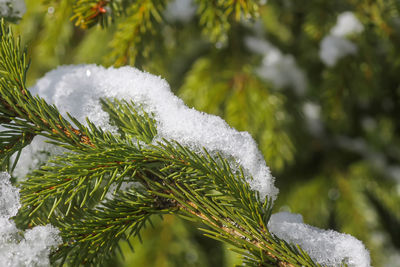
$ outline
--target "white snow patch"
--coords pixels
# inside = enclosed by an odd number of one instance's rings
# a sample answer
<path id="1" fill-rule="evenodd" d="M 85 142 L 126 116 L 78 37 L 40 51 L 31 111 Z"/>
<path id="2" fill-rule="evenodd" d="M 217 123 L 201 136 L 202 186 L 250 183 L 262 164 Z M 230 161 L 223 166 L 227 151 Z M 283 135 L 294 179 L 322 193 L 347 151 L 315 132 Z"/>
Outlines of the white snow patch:
<path id="1" fill-rule="evenodd" d="M 318 135 L 322 134 L 323 130 L 323 124 L 321 120 L 321 106 L 315 103 L 308 101 L 307 101 L 302 105 L 302 110 L 306 120 L 306 123 L 310 132 L 314 135 L 318 136 Z"/>
<path id="2" fill-rule="evenodd" d="M 336 25 L 331 29 L 330 34 L 326 36 L 322 39 L 321 46 L 319 54 L 320 58 L 324 64 L 330 67 L 336 65 L 337 61 L 345 56 L 357 53 L 357 46 L 353 43 L 345 38 L 352 34 L 358 34 L 362 32 L 364 28 L 360 21 L 356 17 L 352 12 L 347 11 L 340 14 L 337 19 Z"/>
<path id="3" fill-rule="evenodd" d="M 350 235 L 336 232 L 332 230 L 323 230 L 303 223 L 303 217 L 299 214 L 294 214 L 287 212 L 281 212 L 272 215 L 268 224 L 269 230 L 278 237 L 292 244 L 299 244 L 303 250 L 306 251 L 313 260 L 322 265 L 333 266 L 341 266 L 342 263 L 346 263 L 351 267 L 367 267 L 371 266 L 369 253 L 361 242 Z"/>
<path id="4" fill-rule="evenodd" d="M 357 18 L 352 12 L 347 11 L 342 13 L 337 17 L 337 22 L 335 26 L 331 29 L 331 35 L 340 37 L 344 37 L 353 34 L 357 34 L 361 33 L 364 29 L 363 25 L 361 23 Z"/>
<path id="5" fill-rule="evenodd" d="M 47 139 L 41 136 L 35 136 L 31 143 L 29 145 L 22 149 L 19 159 L 15 168 L 12 174 L 19 179 L 17 180 L 23 180 L 29 172 L 34 170 L 38 168 L 42 164 L 46 163 L 50 156 L 57 155 L 61 154 L 65 149 L 59 147 L 45 142 Z M 12 159 L 15 159 L 15 154 Z"/>
<path id="6" fill-rule="evenodd" d="M 350 41 L 341 37 L 331 35 L 327 35 L 329 36 L 324 37 L 321 43 L 321 46 L 319 54 L 320 58 L 324 64 L 331 67 L 336 65 L 337 61 L 342 58 L 348 55 L 357 53 L 357 46 Z"/>
<path id="7" fill-rule="evenodd" d="M 187 22 L 191 20 L 194 16 L 196 12 L 197 7 L 194 1 L 192 0 L 173 0 L 175 1 L 168 2 L 164 12 L 165 17 L 170 21 L 176 21 Z"/>
<path id="8" fill-rule="evenodd" d="M 18 213 L 18 211 L 21 206 L 19 202 L 19 190 L 11 185 L 10 179 L 11 177 L 6 173 L 1 171 L 0 176 L 0 218 L 7 218 L 7 219 L 14 216 Z"/>
<path id="9" fill-rule="evenodd" d="M 289 87 L 293 88 L 298 95 L 303 95 L 305 92 L 307 84 L 305 76 L 302 70 L 297 65 L 295 59 L 292 55 L 285 55 L 277 48 L 265 40 L 253 37 L 246 37 L 245 42 L 246 46 L 252 51 L 259 54 L 264 55 L 264 57 L 261 66 L 257 69 L 257 73 L 263 78 L 270 81 L 278 88 Z"/>
<path id="10" fill-rule="evenodd" d="M 250 173 L 253 179 L 248 179 L 251 188 L 260 192 L 262 198 L 269 196 L 272 200 L 276 198 L 278 190 L 274 185 L 274 179 L 271 175 L 262 155 L 250 134 L 246 132 L 239 132 L 232 128 L 223 120 L 219 117 L 199 112 L 186 106 L 181 99 L 173 95 L 166 81 L 156 76 L 142 72 L 131 67 L 113 68 L 106 68 L 94 65 L 80 65 L 76 66 L 63 66 L 51 71 L 38 81 L 36 85 L 30 89 L 33 94 L 37 94 L 45 99 L 49 104 L 55 104 L 63 115 L 69 113 L 83 123 L 86 117 L 105 130 L 116 131 L 108 122 L 108 114 L 102 110 L 98 98 L 113 98 L 131 100 L 135 103 L 140 103 L 147 112 L 153 114 L 157 122 L 158 135 L 156 140 L 163 138 L 174 140 L 199 152 L 205 147 L 210 153 L 219 152 L 227 157 L 231 157 L 246 170 Z"/>
<path id="11" fill-rule="evenodd" d="M 24 0 L 0 0 L 0 17 L 10 17 L 21 18 L 26 11 L 26 6 Z"/>
<path id="12" fill-rule="evenodd" d="M 50 225 L 42 226 L 37 226 L 22 233 L 17 228 L 15 224 L 10 218 L 16 215 L 20 207 L 19 198 L 19 190 L 11 185 L 9 174 L 2 172 L 0 175 L 0 266 L 16 267 L 25 266 L 50 266 L 49 255 L 51 250 L 62 243 L 62 239 L 58 236 L 59 230 Z"/>
<path id="13" fill-rule="evenodd" d="M 255 53 L 260 54 L 266 54 L 270 51 L 274 49 L 276 49 L 273 45 L 266 40 L 260 38 L 249 36 L 245 38 L 245 44 L 249 50 Z"/>
<path id="14" fill-rule="evenodd" d="M 117 189 L 118 189 L 121 191 L 127 191 L 131 188 L 141 188 L 142 186 L 142 184 L 138 182 L 124 182 L 126 181 L 122 182 L 119 188 L 118 188 L 118 184 L 112 184 L 109 189 L 105 196 L 105 199 L 110 199 L 114 198 L 115 193 L 117 193 Z"/>

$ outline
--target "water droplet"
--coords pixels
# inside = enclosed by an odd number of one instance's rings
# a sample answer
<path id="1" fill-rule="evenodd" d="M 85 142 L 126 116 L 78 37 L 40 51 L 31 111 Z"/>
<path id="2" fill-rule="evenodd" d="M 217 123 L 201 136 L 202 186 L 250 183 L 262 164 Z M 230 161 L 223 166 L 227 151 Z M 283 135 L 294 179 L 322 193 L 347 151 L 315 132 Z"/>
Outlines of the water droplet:
<path id="1" fill-rule="evenodd" d="M 86 76 L 89 77 L 91 76 L 91 72 L 88 68 L 88 70 L 86 70 Z"/>

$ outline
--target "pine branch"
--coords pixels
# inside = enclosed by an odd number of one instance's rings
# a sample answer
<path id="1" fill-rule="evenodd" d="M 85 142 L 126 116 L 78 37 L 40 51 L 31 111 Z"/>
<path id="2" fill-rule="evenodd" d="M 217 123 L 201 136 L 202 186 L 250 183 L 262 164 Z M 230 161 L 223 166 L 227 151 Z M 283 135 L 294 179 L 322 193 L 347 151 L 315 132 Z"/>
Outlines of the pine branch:
<path id="1" fill-rule="evenodd" d="M 118 66 L 129 64 L 134 64 L 135 60 L 138 55 L 138 51 L 146 51 L 146 46 L 142 45 L 146 36 L 150 36 L 155 34 L 155 26 L 162 21 L 161 12 L 165 5 L 164 1 L 154 0 L 144 0 L 142 1 L 136 2 L 129 6 L 127 10 L 127 17 L 118 24 L 117 30 L 110 45 L 112 49 L 110 56 L 117 67 Z"/>
<path id="2" fill-rule="evenodd" d="M 75 240 L 74 247 L 66 243 L 55 253 L 54 258 L 63 260 L 61 262 L 67 261 L 74 266 L 87 263 L 94 265 L 99 264 L 112 255 L 110 252 L 118 248 L 120 239 L 127 240 L 129 245 L 129 236 L 136 236 L 140 237 L 140 233 L 143 228 L 149 222 L 151 214 L 161 214 L 170 212 L 168 205 L 166 205 L 158 199 L 144 192 L 133 191 L 131 190 L 127 192 L 120 192 L 111 200 L 106 201 L 94 211 L 89 209 L 80 210 L 73 217 L 59 218 L 59 226 L 62 231 L 64 239 L 71 240 Z M 87 254 L 87 246 L 92 249 L 91 253 Z M 74 217 L 83 218 L 75 221 Z M 99 257 L 99 255 L 104 255 L 104 257 Z"/>
<path id="3" fill-rule="evenodd" d="M 6 126 L 14 128 L 26 133 L 30 133 L 32 138 L 35 135 L 40 134 L 47 137 L 55 142 L 64 143 L 64 147 L 74 150 L 81 147 L 94 147 L 94 140 L 97 138 L 107 138 L 101 131 L 95 128 L 88 136 L 89 130 L 76 120 L 71 118 L 77 128 L 74 127 L 68 120 L 61 116 L 56 107 L 48 104 L 41 98 L 32 96 L 25 86 L 26 75 L 29 65 L 26 55 L 26 50 L 22 49 L 20 43 L 19 39 L 15 40 L 10 29 L 5 26 L 2 21 L 0 31 L 0 113 L 0 117 Z"/>
<path id="4" fill-rule="evenodd" d="M 48 105 L 43 99 L 31 96 L 24 83 L 27 68 L 26 55 L 14 41 L 13 35 L 2 22 L 0 53 L 5 63 L 1 65 L 0 100 L 0 115 L 5 124 L 23 133 L 45 136 L 58 145 L 71 150 L 33 173 L 26 182 L 22 183 L 21 198 L 23 205 L 22 214 L 30 225 L 49 222 L 60 228 L 65 242 L 54 255 L 53 260 L 61 259 L 71 264 L 98 264 L 115 253 L 119 240 L 138 235 L 151 214 L 177 213 L 185 218 L 200 221 L 209 227 L 203 230 L 207 236 L 233 245 L 246 260 L 247 266 L 318 266 L 307 254 L 300 249 L 279 239 L 268 231 L 267 225 L 272 208 L 270 199 L 260 199 L 259 193 L 250 189 L 242 169 L 233 162 L 217 154 L 211 156 L 205 149 L 201 154 L 172 140 L 163 140 L 153 144 L 156 126 L 150 114 L 141 111 L 129 112 L 137 108 L 134 104 L 118 102 L 115 106 L 106 100 L 102 103 L 110 113 L 112 119 L 122 132 L 129 128 L 126 134 L 118 136 L 103 131 L 88 121 L 86 127 L 70 116 L 68 120 L 61 116 L 56 107 Z M 127 193 L 117 193 L 114 197 L 106 194 L 113 191 L 112 186 L 120 187 L 123 182 L 135 182 Z M 137 142 L 133 142 L 131 136 L 136 136 Z M 127 111 L 126 116 L 119 116 Z"/>
<path id="5" fill-rule="evenodd" d="M 98 24 L 104 27 L 113 22 L 119 17 L 124 17 L 117 24 L 117 30 L 111 43 L 110 44 L 112 51 L 109 56 L 114 65 L 119 66 L 128 64 L 134 65 L 136 58 L 139 56 L 138 51 L 145 55 L 147 55 L 151 49 L 149 45 L 151 39 L 157 33 L 156 28 L 160 26 L 162 21 L 162 12 L 166 6 L 166 1 L 152 0 L 134 1 L 128 0 L 79 0 L 74 4 L 72 20 L 75 21 L 75 25 L 85 29 Z M 247 19 L 257 17 L 260 4 L 256 1 L 252 0 L 234 0 L 220 1 L 198 0 L 198 13 L 200 17 L 199 23 L 203 30 L 204 35 L 210 40 L 215 43 L 224 43 L 227 39 L 231 24 L 236 23 L 243 19 Z"/>
<path id="6" fill-rule="evenodd" d="M 132 1 L 130 0 L 77 0 L 73 8 L 73 15 L 71 18 L 71 20 L 75 21 L 75 26 L 78 26 L 84 29 L 91 27 L 98 24 L 105 28 L 109 24 L 114 22 L 116 17 L 120 16 L 124 14 L 127 7 Z"/>
<path id="7" fill-rule="evenodd" d="M 200 16 L 200 24 L 203 28 L 204 35 L 208 37 L 213 43 L 222 43 L 226 42 L 228 32 L 234 22 L 238 22 L 244 18 L 246 19 L 258 16 L 258 11 L 260 4 L 258 1 L 248 0 L 236 0 L 214 1 L 197 0 L 198 6 L 198 12 Z"/>
<path id="8" fill-rule="evenodd" d="M 15 167 L 16 163 L 21 152 L 24 147 L 30 144 L 34 136 L 33 134 L 10 130 L 9 131 L 5 130 L 0 132 L 0 163 L 1 169 L 11 173 Z M 16 152 L 17 156 L 14 164 L 11 167 L 11 156 L 15 154 Z"/>
<path id="9" fill-rule="evenodd" d="M 299 262 L 304 265 L 308 263 L 295 248 L 285 245 L 270 235 L 266 227 L 271 207 L 268 207 L 268 201 L 261 204 L 257 197 L 255 192 L 250 190 L 244 180 L 243 173 L 235 177 L 226 161 L 219 164 L 210 156 L 202 157 L 185 148 L 167 143 L 150 149 L 145 149 L 142 158 L 138 154 L 131 165 L 140 167 L 129 176 L 127 171 L 117 177 L 128 176 L 135 181 L 140 182 L 150 196 L 149 200 L 165 199 L 160 206 L 169 208 L 168 213 L 180 211 L 186 216 L 193 217 L 209 226 L 213 231 L 205 229 L 207 235 L 218 240 L 224 241 L 242 249 L 260 259 L 268 258 L 270 262 L 277 261 Z M 98 177 L 94 183 L 88 184 L 88 180 L 96 179 L 97 174 L 82 176 L 82 170 L 93 169 L 88 166 L 74 162 L 68 157 L 65 161 L 72 165 L 72 170 L 55 166 L 45 168 L 49 175 L 32 177 L 24 184 L 22 193 L 24 197 L 23 202 L 26 207 L 33 207 L 39 205 L 33 212 L 37 211 L 41 207 L 49 207 L 53 203 L 49 216 L 61 202 L 68 206 L 58 209 L 55 214 L 64 214 L 68 216 L 73 198 L 77 199 L 72 209 L 83 206 L 85 202 L 93 193 L 95 189 L 110 187 L 108 183 L 101 188 L 101 181 Z M 103 223 L 110 220 L 105 218 L 96 221 L 90 220 L 91 225 L 85 225 L 88 220 L 85 216 L 80 226 L 82 231 L 93 233 L 94 224 L 105 232 L 109 225 Z M 96 243 L 90 239 L 84 238 L 81 244 L 77 241 L 69 248 L 72 250 L 86 246 L 90 240 L 90 246 L 97 247 Z M 72 240 L 78 240 L 76 225 L 72 224 L 63 232 L 74 234 Z M 73 177 L 78 172 L 76 186 L 66 186 L 65 183 L 71 183 L 74 179 L 69 180 L 64 183 L 60 182 L 66 177 Z M 117 155 L 128 162 L 132 161 L 126 154 L 110 150 L 110 155 Z M 87 253 L 83 261 L 88 261 L 96 255 Z M 147 202 L 139 204 L 141 211 L 149 206 Z M 118 183 L 119 179 L 114 175 L 108 181 Z M 70 221 L 77 221 L 80 216 L 73 214 Z M 222 174 L 223 168 L 231 174 L 227 176 Z M 51 220 L 56 226 L 61 219 L 57 217 L 56 221 Z M 130 212 L 135 213 L 138 209 L 132 206 Z M 150 216 L 154 212 L 148 212 L 142 216 Z M 42 169 L 35 173 L 42 174 L 46 171 Z M 100 214 L 99 210 L 95 208 L 95 213 Z M 128 153 L 132 155 L 132 147 Z M 200 169 L 195 168 L 195 162 Z M 101 166 L 102 171 L 107 167 Z M 65 193 L 69 189 L 74 191 Z M 123 213 L 120 217 L 127 217 Z M 27 193 L 26 188 L 32 191 Z M 100 243 L 106 240 L 101 238 Z M 167 167 L 160 169 L 168 163 Z M 92 162 L 91 158 L 86 162 Z M 54 162 L 60 163 L 60 159 Z M 90 165 L 96 165 L 96 161 Z M 107 179 L 103 175 L 101 179 Z M 133 219 L 131 223 L 137 222 Z"/>
<path id="10" fill-rule="evenodd" d="M 117 126 L 120 131 L 121 137 L 127 139 L 132 138 L 136 138 L 146 143 L 151 143 L 151 142 L 157 134 L 157 130 L 155 126 L 155 120 L 147 114 L 144 110 L 139 107 L 136 107 L 133 102 L 127 103 L 129 102 L 123 101 L 123 102 L 116 100 L 113 102 L 109 100 L 100 99 L 100 100 L 104 110 L 110 115 L 111 124 Z M 139 109 L 140 113 L 136 110 Z"/>

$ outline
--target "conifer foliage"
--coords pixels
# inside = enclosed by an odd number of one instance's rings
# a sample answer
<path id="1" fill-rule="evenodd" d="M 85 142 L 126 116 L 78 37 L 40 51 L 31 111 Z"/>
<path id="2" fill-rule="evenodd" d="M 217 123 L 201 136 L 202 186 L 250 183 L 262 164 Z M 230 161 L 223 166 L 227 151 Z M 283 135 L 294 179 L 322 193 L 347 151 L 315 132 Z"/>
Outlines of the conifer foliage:
<path id="1" fill-rule="evenodd" d="M 213 244 L 217 248 L 212 254 L 195 230 L 186 230 L 196 255 L 218 255 L 222 243 L 239 254 L 245 266 L 369 266 L 369 260 L 361 242 L 346 243 L 343 235 L 324 232 L 304 224 L 300 216 L 278 211 L 292 211 L 303 214 L 305 220 L 313 225 L 351 234 L 361 240 L 370 251 L 373 266 L 392 266 L 400 260 L 399 230 L 400 225 L 399 168 L 400 142 L 398 135 L 399 89 L 398 63 L 400 56 L 397 46 L 399 38 L 400 3 L 394 0 L 364 1 L 343 0 L 337 1 L 179 0 L 169 1 L 147 0 L 66 0 L 26 1 L 27 13 L 23 1 L 0 1 L 0 16 L 16 25 L 2 23 L 0 46 L 0 162 L 2 170 L 10 173 L 19 184 L 22 206 L 15 220 L 20 229 L 49 224 L 58 228 L 64 243 L 52 253 L 52 263 L 60 265 L 103 265 L 114 261 L 118 251 L 128 254 L 124 241 L 143 240 L 145 248 L 148 232 L 158 235 L 162 224 L 153 220 L 158 215 L 167 219 L 172 214 L 194 223 L 171 223 L 174 230 L 182 224 L 188 229 L 199 227 L 205 235 L 222 242 Z M 214 150 L 211 145 L 193 146 L 182 139 L 165 135 L 158 112 L 136 98 L 117 93 L 101 95 L 97 111 L 106 112 L 107 124 L 92 119 L 68 114 L 65 106 L 44 96 L 32 95 L 41 85 L 28 89 L 44 73 L 62 64 L 77 64 L 92 63 L 118 67 L 128 65 L 165 77 L 176 94 L 196 109 L 220 116 L 239 131 L 250 131 L 276 179 L 280 194 L 276 200 L 274 190 L 258 190 L 254 183 L 259 177 L 232 154 L 221 148 Z M 56 77 L 64 80 L 67 69 L 84 73 L 78 80 L 88 78 L 87 90 L 103 86 L 101 81 L 91 82 L 94 77 L 107 79 L 112 70 L 85 65 L 80 67 L 63 67 L 46 75 L 41 83 L 57 87 Z M 187 254 L 168 266 L 222 266 L 225 260 L 189 262 Z M 57 153 L 44 146 L 36 154 L 25 155 L 40 139 L 45 139 Z M 339 237 L 333 242 L 321 241 L 319 233 Z M 11 27 L 28 44 L 27 51 L 12 32 Z M 38 161 L 28 167 L 22 164 L 32 155 Z M 363 247 L 355 257 L 346 253 L 359 245 Z M 165 247 L 168 242 L 152 238 Z M 155 261 L 149 260 L 143 264 L 152 265 Z M 322 247 L 337 249 L 318 251 Z M 153 231 L 145 226 L 155 224 Z"/>
<path id="2" fill-rule="evenodd" d="M 209 227 L 202 230 L 209 236 L 236 246 L 236 251 L 242 255 L 249 266 L 272 264 L 281 265 L 317 266 L 301 248 L 290 245 L 268 232 L 267 224 L 271 211 L 270 199 L 260 199 L 259 194 L 249 188 L 242 170 L 234 170 L 229 162 L 220 155 L 214 158 L 205 150 L 203 155 L 199 155 L 178 143 L 165 140 L 154 145 L 150 143 L 156 135 L 155 123 L 147 113 L 139 113 L 133 103 L 103 101 L 104 108 L 110 112 L 112 120 L 124 134 L 119 137 L 103 131 L 88 121 L 88 128 L 71 116 L 67 119 L 60 115 L 56 107 L 48 104 L 40 97 L 33 97 L 26 88 L 25 82 L 28 65 L 25 52 L 15 41 L 11 30 L 2 21 L 1 30 L 1 118 L 4 126 L 12 130 L 6 131 L 10 138 L 2 140 L 2 156 L 7 159 L 21 146 L 24 134 L 30 136 L 41 135 L 47 137 L 53 143 L 70 151 L 33 173 L 31 177 L 20 185 L 23 205 L 21 219 L 30 226 L 49 222 L 60 229 L 64 242 L 53 255 L 53 260 L 62 264 L 66 262 L 72 265 L 83 264 L 100 264 L 114 253 L 121 239 L 138 235 L 152 214 L 177 213 L 190 220 L 199 220 Z M 115 196 L 111 199 L 105 198 L 113 183 L 119 187 L 125 179 L 141 184 L 126 192 L 115 189 Z M 132 142 L 133 136 L 138 142 Z M 6 165 L 6 171 L 11 167 Z"/>

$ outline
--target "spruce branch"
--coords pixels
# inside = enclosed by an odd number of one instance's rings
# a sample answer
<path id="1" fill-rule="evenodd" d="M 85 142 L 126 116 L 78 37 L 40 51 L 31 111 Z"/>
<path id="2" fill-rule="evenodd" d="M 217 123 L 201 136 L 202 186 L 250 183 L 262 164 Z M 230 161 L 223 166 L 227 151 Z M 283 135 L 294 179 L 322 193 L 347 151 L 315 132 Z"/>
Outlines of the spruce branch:
<path id="1" fill-rule="evenodd" d="M 132 3 L 127 9 L 127 15 L 125 19 L 118 24 L 117 29 L 110 44 L 112 51 L 109 57 L 113 59 L 114 65 L 119 66 L 129 64 L 134 64 L 135 60 L 138 55 L 138 51 L 146 51 L 148 44 L 144 45 L 143 41 L 150 36 L 154 36 L 156 32 L 155 29 L 162 20 L 161 11 L 164 9 L 165 1 L 155 0 L 145 0 Z"/>
<path id="2" fill-rule="evenodd" d="M 70 20 L 75 21 L 75 26 L 78 26 L 84 29 L 91 27 L 98 24 L 102 27 L 107 27 L 111 23 L 115 21 L 116 17 L 120 16 L 124 14 L 127 7 L 133 0 L 77 0 L 73 7 L 73 15 Z"/>
<path id="3" fill-rule="evenodd" d="M 259 193 L 252 190 L 245 178 L 245 172 L 234 161 L 219 154 L 211 155 L 207 150 L 195 151 L 172 140 L 154 140 L 156 133 L 156 123 L 151 116 L 132 103 L 104 100 L 103 105 L 109 112 L 111 119 L 123 134 L 118 135 L 103 131 L 88 120 L 87 127 L 69 115 L 69 120 L 60 115 L 56 107 L 48 104 L 41 98 L 31 96 L 24 83 L 27 67 L 26 54 L 14 40 L 12 32 L 1 22 L 0 54 L 5 63 L 1 65 L 0 100 L 0 115 L 4 125 L 25 134 L 46 136 L 53 143 L 70 150 L 34 172 L 29 179 L 21 184 L 22 220 L 30 226 L 49 222 L 58 227 L 65 242 L 53 256 L 53 262 L 58 265 L 66 262 L 72 265 L 99 265 L 117 251 L 119 240 L 127 240 L 129 236 L 138 236 L 152 214 L 178 214 L 187 219 L 199 221 L 208 227 L 201 230 L 208 236 L 234 246 L 236 252 L 242 255 L 247 266 L 319 266 L 300 248 L 289 244 L 270 233 L 267 227 L 272 208 L 270 199 L 260 199 Z M 133 183 L 128 191 L 118 190 L 124 182 Z"/>
<path id="4" fill-rule="evenodd" d="M 129 236 L 140 236 L 140 232 L 150 220 L 150 215 L 155 214 L 164 214 L 170 212 L 169 207 L 156 198 L 154 198 L 145 191 L 141 192 L 130 190 L 126 192 L 120 192 L 111 200 L 105 202 L 95 210 L 87 209 L 80 210 L 75 216 L 83 219 L 80 220 L 70 219 L 74 217 L 61 218 L 59 226 L 62 230 L 63 238 L 69 240 L 74 240 L 74 247 L 66 243 L 55 253 L 54 258 L 59 259 L 63 262 L 68 261 L 74 266 L 84 263 L 89 263 L 93 265 L 99 264 L 109 257 L 113 255 L 112 251 L 119 246 L 120 239 L 127 240 L 129 245 Z M 87 255 L 87 246 L 92 249 L 91 253 Z M 104 254 L 104 258 L 98 256 Z"/>
<path id="5" fill-rule="evenodd" d="M 33 134 L 22 132 L 9 130 L 9 131 L 5 130 L 5 131 L 0 132 L 0 165 L 2 169 L 8 172 L 12 172 L 15 167 L 22 149 L 31 142 L 34 136 Z M 15 154 L 18 153 L 16 159 L 13 165 L 11 167 L 11 156 Z"/>
<path id="6" fill-rule="evenodd" d="M 203 28 L 204 35 L 209 37 L 211 41 L 215 43 L 222 42 L 226 42 L 228 33 L 232 24 L 239 22 L 242 19 L 247 19 L 257 17 L 260 5 L 259 1 L 247 0 L 235 0 L 213 1 L 209 1 L 197 0 L 198 8 L 198 13 L 200 16 L 200 24 Z"/>
<path id="7" fill-rule="evenodd" d="M 111 23 L 117 22 L 117 29 L 110 44 L 112 50 L 109 57 L 114 65 L 119 66 L 128 64 L 133 65 L 139 55 L 137 51 L 141 51 L 141 55 L 147 56 L 152 49 L 149 44 L 159 30 L 162 24 L 167 22 L 163 19 L 163 12 L 168 1 L 152 0 L 135 1 L 129 0 L 77 0 L 73 8 L 73 15 L 70 20 L 75 21 L 75 25 L 85 29 L 97 25 L 105 27 Z M 220 1 L 198 0 L 196 2 L 198 6 L 199 23 L 203 30 L 204 35 L 213 43 L 223 43 L 227 40 L 229 31 L 232 25 L 244 19 L 248 19 L 257 17 L 259 13 L 260 3 L 254 0 L 228 0 Z"/>
<path id="8" fill-rule="evenodd" d="M 110 115 L 110 123 L 115 126 L 117 126 L 122 137 L 128 139 L 135 138 L 146 143 L 151 143 L 151 142 L 157 134 L 157 130 L 155 126 L 156 123 L 154 119 L 150 116 L 142 109 L 138 107 L 132 102 L 122 101 L 116 100 L 112 101 L 105 99 L 100 99 L 102 105 L 104 110 Z M 138 109 L 140 113 L 137 111 Z"/>
<path id="9" fill-rule="evenodd" d="M 11 31 L 2 20 L 0 31 L 0 114 L 0 118 L 5 126 L 13 128 L 34 135 L 41 134 L 57 142 L 69 144 L 68 148 L 76 149 L 76 147 L 89 146 L 93 147 L 94 145 L 92 140 L 104 134 L 99 130 L 92 131 L 94 135 L 88 136 L 88 129 L 84 127 L 76 120 L 72 118 L 77 128 L 74 127 L 68 120 L 61 116 L 56 107 L 48 104 L 41 98 L 32 96 L 25 86 L 26 75 L 29 65 L 26 54 L 26 50 L 22 49 L 19 38 L 16 41 Z"/>

